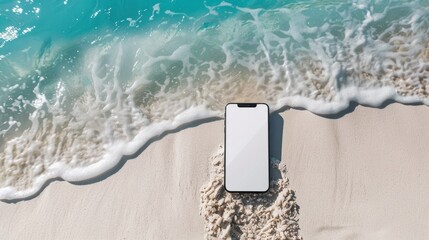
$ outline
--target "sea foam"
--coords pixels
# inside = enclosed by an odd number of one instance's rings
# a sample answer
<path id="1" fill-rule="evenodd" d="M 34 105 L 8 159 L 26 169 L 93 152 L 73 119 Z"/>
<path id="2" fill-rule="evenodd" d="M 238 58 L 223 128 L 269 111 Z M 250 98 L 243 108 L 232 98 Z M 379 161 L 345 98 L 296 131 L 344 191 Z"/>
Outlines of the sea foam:
<path id="1" fill-rule="evenodd" d="M 132 28 L 142 27 L 141 31 L 125 29 L 102 30 L 98 29 L 72 40 L 51 38 L 40 41 L 31 34 L 37 34 L 38 25 L 28 34 L 19 33 L 12 39 L 9 34 L 2 34 L 3 42 L 0 65 L 1 88 L 0 97 L 0 199 L 24 198 L 36 194 L 48 179 L 61 178 L 70 182 L 81 181 L 95 177 L 114 167 L 124 155 L 132 155 L 152 138 L 197 120 L 222 117 L 225 104 L 234 101 L 268 102 L 272 111 L 289 107 L 303 108 L 318 114 L 334 114 L 348 108 L 351 102 L 377 107 L 388 100 L 406 103 L 422 103 L 428 105 L 429 71 L 429 9 L 426 1 L 390 1 L 312 2 L 277 5 L 264 8 L 245 6 L 224 2 L 205 6 L 202 12 L 182 13 L 177 9 L 164 8 L 162 3 L 155 6 L 151 16 L 132 19 Z M 14 51 L 10 46 L 21 39 L 34 40 L 33 46 Z M 102 10 L 94 18 L 110 13 Z"/>

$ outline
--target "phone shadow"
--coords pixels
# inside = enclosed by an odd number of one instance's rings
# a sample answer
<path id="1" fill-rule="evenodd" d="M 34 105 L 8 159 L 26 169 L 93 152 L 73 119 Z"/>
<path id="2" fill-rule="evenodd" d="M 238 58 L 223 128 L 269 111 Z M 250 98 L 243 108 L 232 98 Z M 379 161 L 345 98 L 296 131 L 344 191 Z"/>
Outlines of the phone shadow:
<path id="1" fill-rule="evenodd" d="M 284 121 L 282 117 L 278 112 L 273 112 L 275 113 L 270 114 L 269 121 L 269 142 L 270 164 L 270 175 L 271 181 L 275 181 L 283 177 L 278 167 L 272 167 L 278 165 L 282 158 L 283 132 L 284 125 Z"/>

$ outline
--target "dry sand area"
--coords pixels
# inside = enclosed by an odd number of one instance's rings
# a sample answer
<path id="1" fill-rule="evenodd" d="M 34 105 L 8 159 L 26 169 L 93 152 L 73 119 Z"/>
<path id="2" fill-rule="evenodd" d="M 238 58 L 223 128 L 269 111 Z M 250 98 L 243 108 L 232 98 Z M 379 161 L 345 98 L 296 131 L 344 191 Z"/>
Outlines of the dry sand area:
<path id="1" fill-rule="evenodd" d="M 250 238 L 258 235 L 310 239 L 429 239 L 429 161 L 428 147 L 429 139 L 429 108 L 425 106 L 407 106 L 399 104 L 391 104 L 383 108 L 371 108 L 359 106 L 349 112 L 335 116 L 322 117 L 303 110 L 289 110 L 271 114 L 271 156 L 280 161 L 277 166 L 273 160 L 274 168 L 273 189 L 270 197 L 254 196 L 235 196 L 222 192 L 219 161 L 223 158 L 220 149 L 223 143 L 223 121 L 219 120 L 201 124 L 195 123 L 156 139 L 142 149 L 140 153 L 107 175 L 86 183 L 74 184 L 62 181 L 54 181 L 37 196 L 28 200 L 10 203 L 0 202 L 0 239 L 197 239 L 223 237 Z M 210 216 L 223 216 L 214 223 Z"/>

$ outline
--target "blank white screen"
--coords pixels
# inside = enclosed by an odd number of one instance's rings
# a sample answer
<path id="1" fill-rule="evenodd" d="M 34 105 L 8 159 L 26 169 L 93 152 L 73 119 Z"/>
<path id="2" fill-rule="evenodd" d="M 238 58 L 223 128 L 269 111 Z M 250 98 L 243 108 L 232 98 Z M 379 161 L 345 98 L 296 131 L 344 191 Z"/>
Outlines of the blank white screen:
<path id="1" fill-rule="evenodd" d="M 264 104 L 257 104 L 256 107 L 240 107 L 236 104 L 229 104 L 226 106 L 225 133 L 225 146 L 225 186 L 228 191 L 243 192 L 263 192 L 267 190 L 269 186 L 269 165 L 268 158 L 269 154 L 268 137 L 268 106 Z"/>

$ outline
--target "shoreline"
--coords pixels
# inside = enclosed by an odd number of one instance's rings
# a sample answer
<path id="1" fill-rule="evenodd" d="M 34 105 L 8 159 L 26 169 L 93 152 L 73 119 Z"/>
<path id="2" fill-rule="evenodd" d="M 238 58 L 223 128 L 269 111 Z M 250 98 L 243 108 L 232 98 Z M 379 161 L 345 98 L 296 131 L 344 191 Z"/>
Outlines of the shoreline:
<path id="1" fill-rule="evenodd" d="M 116 143 L 116 146 L 110 146 L 114 150 L 109 150 L 98 152 L 102 157 L 97 161 L 86 166 L 80 167 L 66 164 L 60 161 L 44 166 L 45 172 L 37 177 L 28 175 L 21 176 L 23 181 L 27 184 L 33 182 L 33 187 L 22 190 L 18 190 L 12 186 L 0 187 L 0 201 L 7 202 L 17 202 L 34 198 L 42 192 L 51 182 L 64 180 L 71 183 L 80 184 L 92 183 L 105 178 L 116 172 L 129 159 L 136 158 L 151 143 L 160 139 L 164 136 L 191 127 L 201 124 L 222 119 L 223 115 L 220 110 L 211 110 L 207 109 L 202 105 L 190 108 L 182 112 L 172 120 L 164 120 L 159 122 L 155 122 L 148 126 L 145 131 L 142 131 L 135 135 L 133 139 L 126 142 L 124 139 Z M 399 104 L 409 106 L 428 106 L 429 104 L 425 99 L 421 99 L 417 96 L 400 96 L 390 87 L 382 87 L 384 88 L 371 89 L 356 91 L 359 89 L 353 88 L 347 88 L 342 94 L 345 98 L 341 101 L 325 102 L 300 96 L 285 97 L 272 106 L 273 111 L 269 114 L 278 114 L 290 110 L 303 110 L 324 118 L 334 119 L 339 118 L 354 111 L 356 107 L 361 106 L 370 108 L 381 109 L 393 104 Z M 26 166 L 37 165 L 36 162 L 26 162 Z M 372 96 L 372 100 L 367 99 L 368 96 Z M 24 161 L 27 159 L 19 159 L 19 161 Z M 21 145 L 20 150 L 24 150 Z M 0 158 L 4 156 L 0 153 Z M 20 168 L 21 164 L 16 167 Z M 11 177 L 6 175 L 5 178 Z"/>
<path id="2" fill-rule="evenodd" d="M 429 141 L 429 128 L 425 123 L 429 116 L 429 109 L 426 105 L 408 106 L 396 103 L 381 109 L 358 106 L 338 118 L 325 118 L 306 111 L 292 109 L 274 114 L 270 120 L 276 121 L 270 135 L 275 143 L 271 148 L 271 155 L 281 160 L 280 164 L 287 169 L 286 177 L 290 180 L 290 188 L 296 192 L 296 202 L 300 208 L 299 216 L 300 235 L 305 239 L 329 239 L 355 236 L 366 239 L 402 239 L 406 236 L 429 237 L 429 228 L 424 214 L 429 208 L 425 201 L 429 196 L 429 190 L 425 190 L 429 183 L 429 161 L 425 149 L 425 142 Z M 177 238 L 202 239 L 204 235 L 204 222 L 199 213 L 200 188 L 209 181 L 210 157 L 223 142 L 223 121 L 214 121 L 179 130 L 173 134 L 165 134 L 151 143 L 134 159 L 128 160 L 113 174 L 87 185 L 72 184 L 65 181 L 54 181 L 32 200 L 11 203 L 0 202 L 1 226 L 0 234 L 9 239 L 84 239 L 153 238 Z"/>

